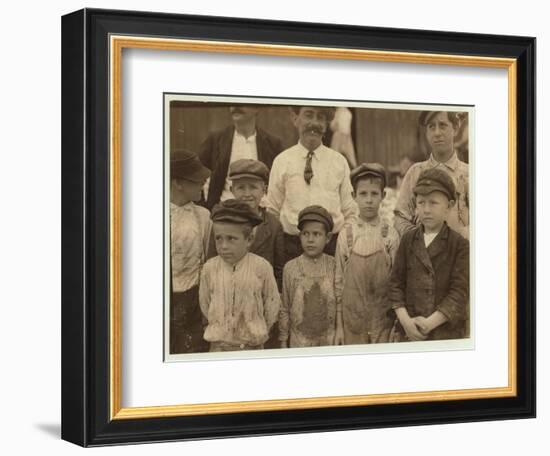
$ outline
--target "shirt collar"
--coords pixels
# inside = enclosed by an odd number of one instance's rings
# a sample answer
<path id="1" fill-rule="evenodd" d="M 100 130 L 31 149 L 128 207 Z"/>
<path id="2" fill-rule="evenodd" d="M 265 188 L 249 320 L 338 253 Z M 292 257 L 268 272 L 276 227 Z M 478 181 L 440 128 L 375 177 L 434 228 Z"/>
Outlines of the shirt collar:
<path id="1" fill-rule="evenodd" d="M 299 148 L 301 156 L 305 159 L 307 156 L 309 152 L 309 150 L 303 146 L 301 142 L 298 142 L 297 147 Z M 322 151 L 324 149 L 324 145 L 322 143 L 313 151 L 314 153 L 313 158 L 318 159 L 319 159 L 319 155 Z"/>
<path id="2" fill-rule="evenodd" d="M 247 252 L 238 262 L 233 265 L 230 264 L 222 260 L 221 260 L 225 267 L 233 271 L 236 271 L 241 269 L 243 265 L 247 260 L 251 252 Z"/>
<path id="3" fill-rule="evenodd" d="M 448 237 L 449 229 L 447 222 L 445 220 L 442 227 L 438 233 L 437 233 L 436 237 L 441 236 L 442 239 L 446 239 Z M 424 235 L 426 234 L 424 228 L 425 227 L 421 224 L 420 224 L 416 233 L 416 238 L 419 239 L 423 239 Z"/>
<path id="4" fill-rule="evenodd" d="M 191 201 L 189 201 L 189 202 L 181 206 L 179 206 L 171 202 L 170 203 L 170 210 L 173 211 L 177 211 L 181 210 L 186 211 L 192 210 L 194 203 Z"/>
<path id="5" fill-rule="evenodd" d="M 369 222 L 362 219 L 363 218 L 358 217 L 358 223 L 357 221 L 358 226 L 363 227 L 369 225 L 367 226 L 371 226 L 375 227 L 379 226 L 381 221 L 380 217 L 378 217 L 373 221 Z"/>
<path id="6" fill-rule="evenodd" d="M 433 154 L 430 155 L 430 157 L 429 161 L 432 166 L 435 167 L 439 165 L 442 165 L 448 168 L 453 171 L 457 169 L 459 162 L 456 152 L 455 150 L 452 155 L 447 162 L 443 163 L 439 162 L 434 158 Z"/>
<path id="7" fill-rule="evenodd" d="M 253 134 L 250 136 L 246 138 L 242 135 L 235 129 L 234 132 L 234 137 L 246 142 L 249 142 L 256 141 L 256 139 L 257 131 L 255 130 Z"/>

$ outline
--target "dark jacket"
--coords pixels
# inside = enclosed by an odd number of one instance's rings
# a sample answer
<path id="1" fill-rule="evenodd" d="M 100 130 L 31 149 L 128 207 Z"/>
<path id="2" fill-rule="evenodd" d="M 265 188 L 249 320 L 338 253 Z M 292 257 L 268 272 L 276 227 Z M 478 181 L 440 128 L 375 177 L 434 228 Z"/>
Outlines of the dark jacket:
<path id="1" fill-rule="evenodd" d="M 250 252 L 262 257 L 268 261 L 273 266 L 275 278 L 280 292 L 282 289 L 282 278 L 285 261 L 284 235 L 282 227 L 277 217 L 262 208 L 262 216 L 264 221 L 256 227 L 255 236 Z M 210 242 L 207 254 L 207 260 L 217 255 L 213 232 L 210 236 Z"/>
<path id="2" fill-rule="evenodd" d="M 210 134 L 202 144 L 199 151 L 199 157 L 204 166 L 208 167 L 211 171 L 210 183 L 207 200 L 204 205 L 210 210 L 219 201 L 226 181 L 231 155 L 234 131 L 234 125 L 223 130 L 216 132 Z M 256 128 L 256 144 L 258 156 L 258 160 L 263 162 L 270 170 L 274 159 L 282 150 L 282 145 L 280 139 L 270 134 L 259 128 Z"/>
<path id="3" fill-rule="evenodd" d="M 439 310 L 447 317 L 448 321 L 432 331 L 427 339 L 433 340 L 463 338 L 465 333 L 466 312 L 469 301 L 469 242 L 463 237 L 445 224 L 431 244 L 426 249 L 424 241 L 424 230 L 422 225 L 404 234 L 397 252 L 389 282 L 388 295 L 389 304 L 393 309 L 405 306 L 411 317 L 420 316 L 429 317 L 434 311 Z"/>

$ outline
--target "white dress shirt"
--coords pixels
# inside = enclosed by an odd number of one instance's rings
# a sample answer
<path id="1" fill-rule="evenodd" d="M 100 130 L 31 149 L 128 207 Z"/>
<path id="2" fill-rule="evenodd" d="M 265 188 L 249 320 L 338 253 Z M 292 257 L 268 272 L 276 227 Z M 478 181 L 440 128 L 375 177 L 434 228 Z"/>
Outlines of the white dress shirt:
<path id="1" fill-rule="evenodd" d="M 350 179 L 350 170 L 347 162 L 343 155 L 321 144 L 315 151 L 311 163 L 313 174 L 310 184 L 307 184 L 304 178 L 304 172 L 308 150 L 299 143 L 277 155 L 273 163 L 270 175 L 266 206 L 271 211 L 279 216 L 284 231 L 291 235 L 298 235 L 299 231 L 297 227 L 299 212 L 307 206 L 316 205 L 321 205 L 332 215 L 334 223 L 334 233 L 338 233 L 346 222 L 351 222 L 357 219 L 359 210 L 352 196 L 353 190 Z"/>

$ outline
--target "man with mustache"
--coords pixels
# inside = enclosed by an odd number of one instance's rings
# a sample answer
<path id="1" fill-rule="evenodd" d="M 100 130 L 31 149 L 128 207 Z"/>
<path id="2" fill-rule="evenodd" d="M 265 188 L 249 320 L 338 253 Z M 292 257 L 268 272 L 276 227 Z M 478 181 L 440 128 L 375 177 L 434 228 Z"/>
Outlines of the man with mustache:
<path id="1" fill-rule="evenodd" d="M 210 169 L 212 174 L 205 187 L 205 193 L 203 205 L 210 210 L 218 202 L 233 198 L 228 177 L 229 164 L 241 159 L 251 159 L 261 161 L 270 169 L 276 155 L 283 149 L 280 139 L 257 127 L 257 115 L 260 107 L 254 105 L 237 104 L 229 108 L 233 124 L 222 131 L 215 132 L 209 135 L 200 147 L 199 157 L 204 166 Z"/>
<path id="2" fill-rule="evenodd" d="M 359 210 L 352 196 L 353 190 L 350 179 L 350 169 L 344 156 L 338 152 L 325 146 L 322 140 L 330 122 L 334 118 L 335 108 L 316 106 L 293 106 L 291 110 L 291 117 L 299 135 L 299 142 L 277 156 L 271 169 L 266 204 L 267 209 L 279 217 L 284 231 L 286 261 L 295 258 L 302 254 L 298 225 L 298 216 L 301 210 L 312 205 L 319 205 L 326 209 L 332 217 L 334 224 L 332 237 L 325 247 L 324 252 L 334 256 L 338 234 L 346 222 L 356 220 Z"/>
<path id="3" fill-rule="evenodd" d="M 433 168 L 438 168 L 444 171 L 451 177 L 456 188 L 457 196 L 456 202 L 449 215 L 447 222 L 450 227 L 467 239 L 469 238 L 469 171 L 468 164 L 459 160 L 454 147 L 454 141 L 459 125 L 459 118 L 456 112 L 436 111 L 423 111 L 419 118 L 419 122 L 425 129 L 426 138 L 431 150 L 431 154 L 428 160 L 414 164 L 407 172 L 402 183 L 398 200 L 395 207 L 395 215 L 394 224 L 401 237 L 407 232 L 416 227 L 419 222 L 416 210 L 415 196 L 413 190 L 422 171 Z"/>

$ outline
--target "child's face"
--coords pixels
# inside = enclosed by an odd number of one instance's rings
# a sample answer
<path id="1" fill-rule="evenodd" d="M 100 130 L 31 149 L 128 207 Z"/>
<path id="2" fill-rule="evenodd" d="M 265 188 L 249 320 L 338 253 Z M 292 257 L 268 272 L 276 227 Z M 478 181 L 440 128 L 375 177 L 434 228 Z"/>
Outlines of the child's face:
<path id="1" fill-rule="evenodd" d="M 257 211 L 261 201 L 265 193 L 265 185 L 263 181 L 257 179 L 247 178 L 242 178 L 233 181 L 232 183 L 231 190 L 235 198 L 249 205 L 253 211 Z"/>
<path id="2" fill-rule="evenodd" d="M 438 191 L 434 191 L 426 195 L 416 195 L 416 203 L 417 213 L 420 221 L 424 226 L 425 232 L 438 232 L 441 228 L 446 220 L 451 209 L 454 204 L 454 201 L 450 201 L 444 193 Z"/>
<path id="3" fill-rule="evenodd" d="M 311 258 L 315 258 L 319 257 L 330 240 L 331 234 L 327 232 L 325 225 L 323 223 L 314 221 L 306 221 L 302 226 L 300 233 L 300 241 L 305 255 Z"/>
<path id="4" fill-rule="evenodd" d="M 356 189 L 354 197 L 360 211 L 361 218 L 368 220 L 376 219 L 381 202 L 384 197 L 383 191 L 381 187 L 381 179 L 376 179 L 368 178 L 366 179 L 362 179 L 357 182 Z"/>
<path id="5" fill-rule="evenodd" d="M 247 228 L 238 224 L 215 222 L 213 226 L 214 235 L 217 253 L 224 261 L 232 265 L 237 263 L 248 252 L 253 240 L 252 235 L 246 236 L 244 230 Z"/>
<path id="6" fill-rule="evenodd" d="M 184 179 L 177 179 L 172 182 L 174 182 L 174 187 L 181 196 L 182 200 L 189 202 L 190 201 L 199 201 L 201 197 L 201 192 L 205 182 L 195 182 Z"/>

